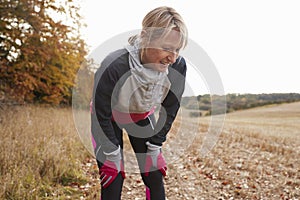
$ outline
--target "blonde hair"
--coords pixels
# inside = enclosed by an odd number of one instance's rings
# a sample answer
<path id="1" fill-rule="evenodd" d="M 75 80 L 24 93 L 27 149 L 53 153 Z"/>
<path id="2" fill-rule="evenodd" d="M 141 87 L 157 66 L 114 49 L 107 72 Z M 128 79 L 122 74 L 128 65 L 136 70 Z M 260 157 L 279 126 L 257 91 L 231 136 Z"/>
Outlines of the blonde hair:
<path id="1" fill-rule="evenodd" d="M 147 32 L 147 38 L 148 42 L 159 37 L 163 37 L 167 35 L 169 33 L 174 30 L 179 32 L 181 36 L 180 43 L 180 49 L 185 47 L 187 44 L 188 33 L 187 28 L 182 18 L 176 10 L 170 7 L 164 6 L 153 9 L 148 13 L 147 13 L 142 22 L 142 27 L 143 31 Z M 141 35 L 136 35 L 129 38 L 128 42 L 132 45 L 135 41 Z"/>

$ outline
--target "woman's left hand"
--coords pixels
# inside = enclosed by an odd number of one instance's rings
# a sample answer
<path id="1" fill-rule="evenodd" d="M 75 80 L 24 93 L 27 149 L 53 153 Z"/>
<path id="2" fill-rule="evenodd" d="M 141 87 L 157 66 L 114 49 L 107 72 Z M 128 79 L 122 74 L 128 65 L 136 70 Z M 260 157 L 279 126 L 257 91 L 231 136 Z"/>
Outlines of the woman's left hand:
<path id="1" fill-rule="evenodd" d="M 161 147 L 156 145 L 151 144 L 151 143 L 148 142 L 146 143 L 148 147 L 147 152 L 145 166 L 145 176 L 149 176 L 149 174 L 151 167 L 155 167 L 155 168 L 159 169 L 163 176 L 166 176 L 167 166 L 164 158 L 161 151 Z"/>

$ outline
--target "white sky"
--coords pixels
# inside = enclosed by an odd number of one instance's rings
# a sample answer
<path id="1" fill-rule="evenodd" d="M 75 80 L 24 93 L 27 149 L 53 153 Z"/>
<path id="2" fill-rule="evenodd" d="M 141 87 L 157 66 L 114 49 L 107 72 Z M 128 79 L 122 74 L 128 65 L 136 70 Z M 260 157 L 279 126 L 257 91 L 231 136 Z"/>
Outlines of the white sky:
<path id="1" fill-rule="evenodd" d="M 294 0 L 253 0 L 249 1 L 237 0 L 219 0 L 201 1 L 189 0 L 185 1 L 179 0 L 134 0 L 119 1 L 113 0 L 106 1 L 92 0 L 82 0 L 82 13 L 87 26 L 82 32 L 91 51 L 112 37 L 122 33 L 141 28 L 141 22 L 146 13 L 158 6 L 166 5 L 174 8 L 183 16 L 189 31 L 189 38 L 201 46 L 215 64 L 223 83 L 225 93 L 260 93 L 295 92 L 300 93 L 300 80 L 299 76 L 300 60 L 300 1 Z M 207 89 L 201 77 L 197 76 L 193 73 L 188 73 L 188 80 L 195 93 L 207 93 Z"/>

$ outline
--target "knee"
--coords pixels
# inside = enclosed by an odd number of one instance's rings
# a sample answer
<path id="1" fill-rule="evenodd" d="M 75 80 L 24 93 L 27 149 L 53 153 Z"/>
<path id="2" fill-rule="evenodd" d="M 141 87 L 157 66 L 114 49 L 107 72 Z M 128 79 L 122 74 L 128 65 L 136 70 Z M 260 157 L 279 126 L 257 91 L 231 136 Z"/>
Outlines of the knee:
<path id="1" fill-rule="evenodd" d="M 145 176 L 145 173 L 143 173 L 141 174 L 144 184 L 151 189 L 157 188 L 161 188 L 163 185 L 163 177 L 160 171 L 158 170 L 154 170 L 156 171 L 151 171 L 148 176 Z"/>

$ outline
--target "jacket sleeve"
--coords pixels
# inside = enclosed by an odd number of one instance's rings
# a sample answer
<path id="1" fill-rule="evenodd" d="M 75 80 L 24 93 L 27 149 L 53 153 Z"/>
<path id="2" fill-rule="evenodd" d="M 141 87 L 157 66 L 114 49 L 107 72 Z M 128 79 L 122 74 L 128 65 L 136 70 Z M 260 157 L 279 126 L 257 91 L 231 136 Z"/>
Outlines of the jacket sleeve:
<path id="1" fill-rule="evenodd" d="M 112 152 L 118 148 L 119 142 L 115 134 L 111 119 L 112 119 L 112 111 L 111 104 L 112 94 L 115 86 L 119 78 L 119 75 L 115 68 L 111 67 L 104 67 L 105 63 L 102 63 L 100 68 L 97 71 L 95 75 L 94 82 L 93 98 L 92 100 L 93 104 L 92 109 L 92 119 L 91 124 L 92 134 L 96 144 L 96 148 L 94 146 L 96 157 L 99 149 L 105 152 Z"/>
<path id="2" fill-rule="evenodd" d="M 158 120 L 154 130 L 156 134 L 149 139 L 150 143 L 161 146 L 164 141 L 165 143 L 167 134 L 171 128 L 173 122 L 175 118 L 180 107 L 180 103 L 185 87 L 185 81 L 187 66 L 186 68 L 186 63 L 183 57 L 179 57 L 177 62 L 172 65 L 175 67 L 170 68 L 168 77 L 171 83 L 171 87 L 166 97 L 163 102 L 162 102 Z"/>

